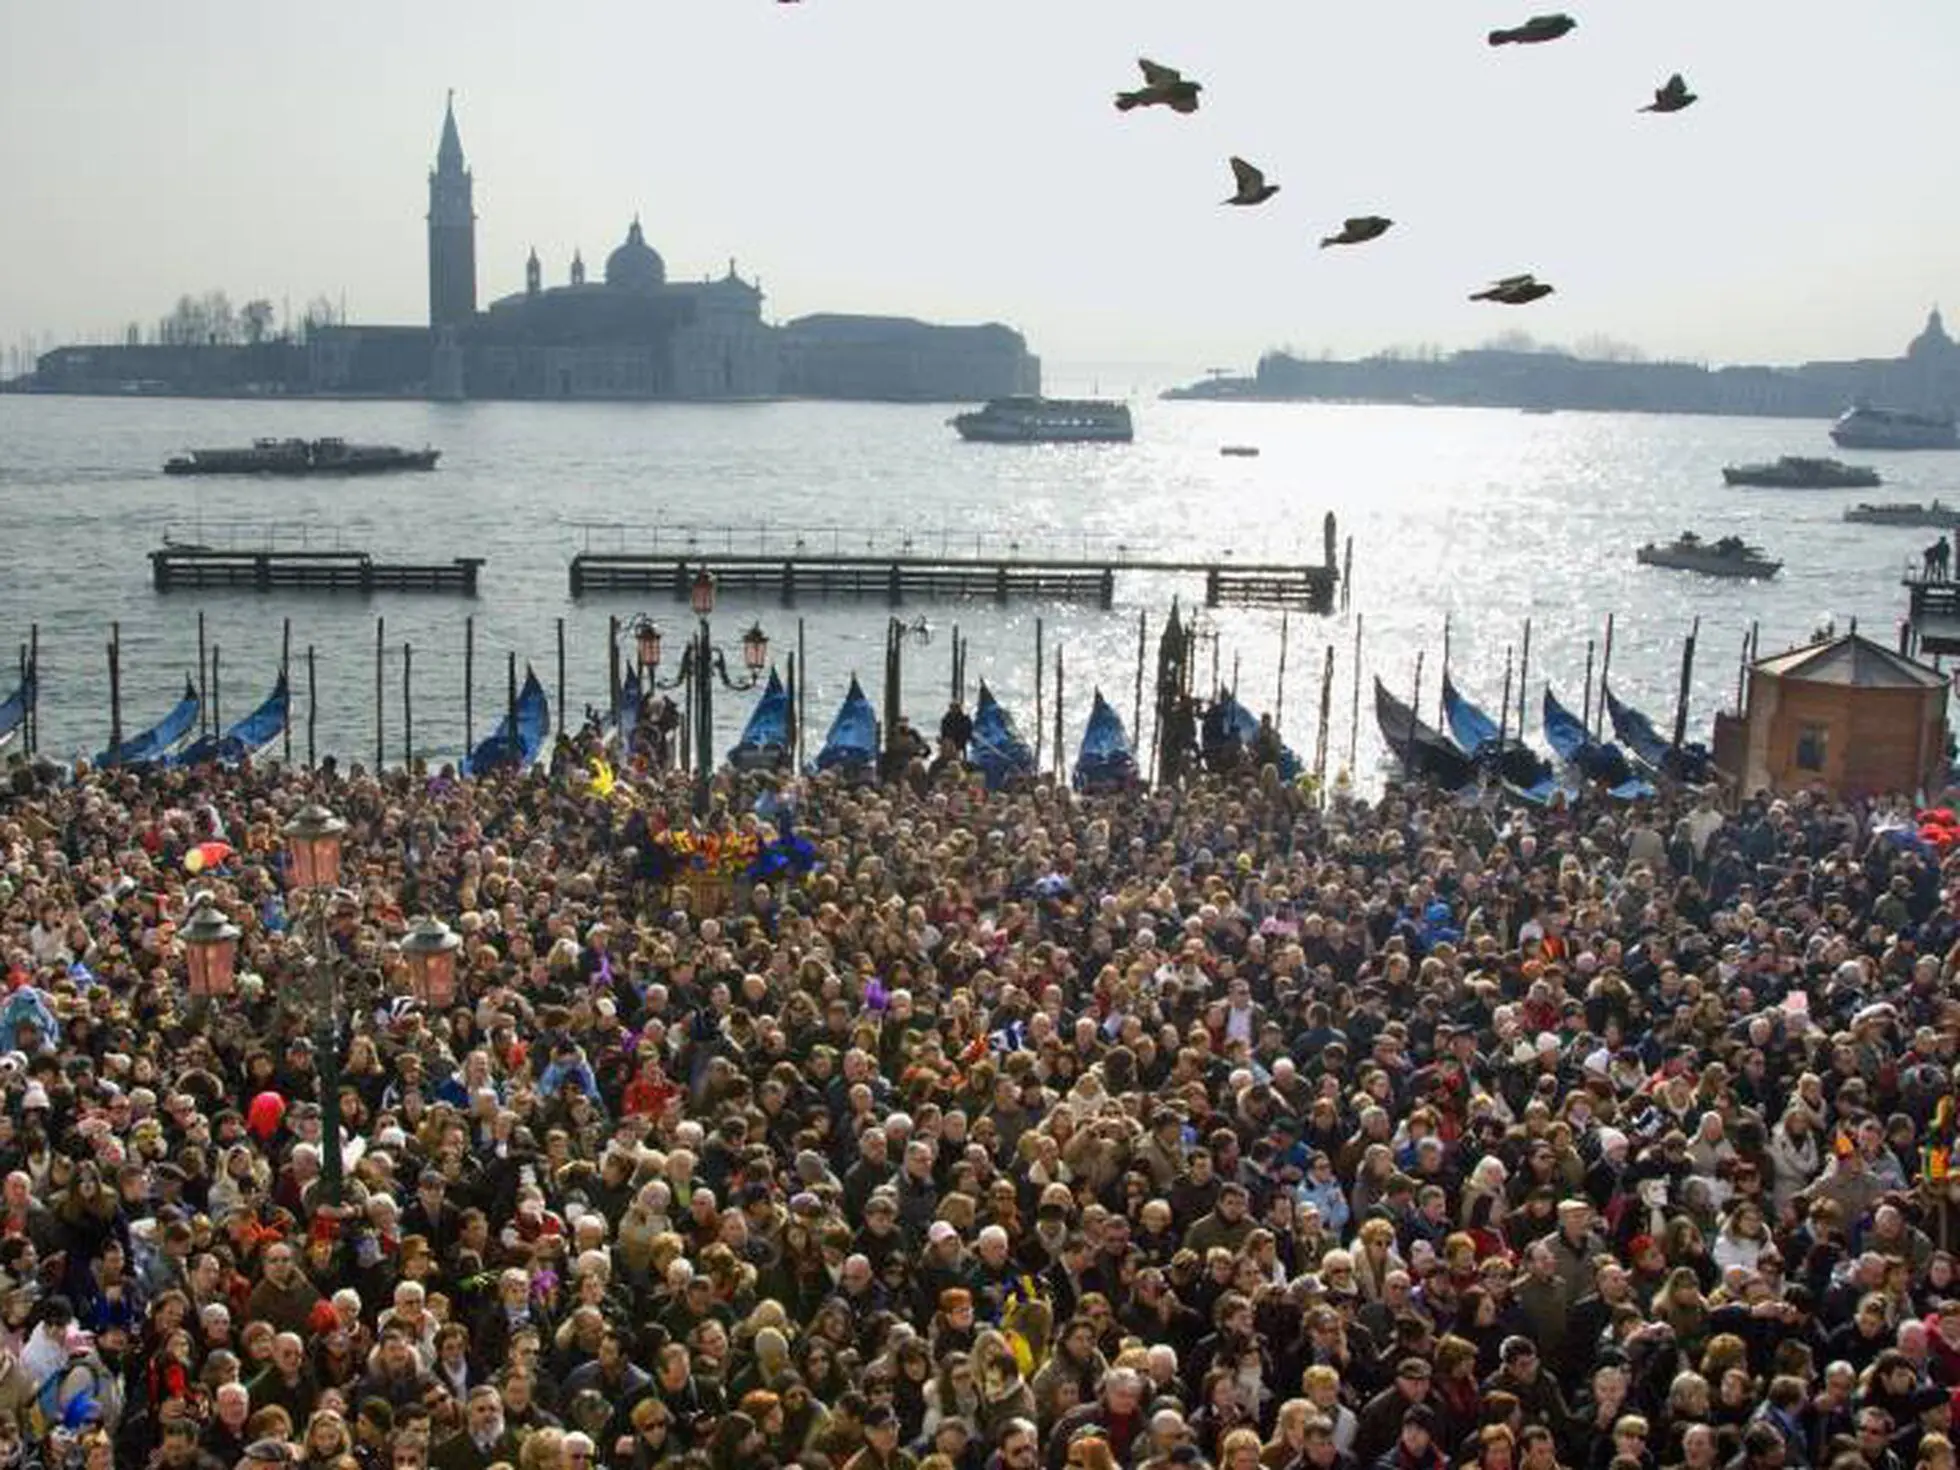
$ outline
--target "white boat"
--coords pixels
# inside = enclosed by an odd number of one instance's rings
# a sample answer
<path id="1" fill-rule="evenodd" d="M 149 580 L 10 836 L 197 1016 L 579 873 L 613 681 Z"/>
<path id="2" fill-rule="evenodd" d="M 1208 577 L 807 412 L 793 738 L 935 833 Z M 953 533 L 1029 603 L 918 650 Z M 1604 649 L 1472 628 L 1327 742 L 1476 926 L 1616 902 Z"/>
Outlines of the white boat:
<path id="1" fill-rule="evenodd" d="M 1733 536 L 1723 537 L 1712 543 L 1704 541 L 1693 532 L 1684 532 L 1676 541 L 1665 545 L 1650 543 L 1638 549 L 1635 559 L 1643 565 L 1696 572 L 1704 575 L 1734 579 L 1763 579 L 1775 577 L 1782 564 L 1767 558 L 1756 548 Z"/>
<path id="2" fill-rule="evenodd" d="M 1837 420 L 1830 431 L 1833 441 L 1841 447 L 1860 449 L 1960 449 L 1960 432 L 1952 415 L 1928 414 L 1859 406 L 1850 410 Z"/>
<path id="3" fill-rule="evenodd" d="M 1950 506 L 1935 498 L 1929 505 L 1915 502 L 1862 503 L 1843 512 L 1843 519 L 1848 522 L 1899 527 L 1948 530 L 1960 528 L 1960 507 Z"/>
<path id="4" fill-rule="evenodd" d="M 1068 400 L 1018 396 L 992 400 L 979 410 L 958 415 L 950 421 L 964 440 L 979 442 L 1018 443 L 1129 442 L 1135 437 L 1128 404 L 1098 400 Z"/>

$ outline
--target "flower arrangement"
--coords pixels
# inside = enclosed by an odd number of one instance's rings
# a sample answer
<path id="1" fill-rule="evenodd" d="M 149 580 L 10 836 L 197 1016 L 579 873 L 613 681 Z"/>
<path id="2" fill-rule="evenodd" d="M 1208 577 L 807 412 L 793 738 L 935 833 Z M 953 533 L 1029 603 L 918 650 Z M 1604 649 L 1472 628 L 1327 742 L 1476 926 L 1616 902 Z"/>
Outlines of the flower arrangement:
<path id="1" fill-rule="evenodd" d="M 655 839 L 656 844 L 669 853 L 683 870 L 731 879 L 740 874 L 755 860 L 761 851 L 761 843 L 754 834 L 743 832 L 697 832 L 676 828 L 661 832 Z"/>

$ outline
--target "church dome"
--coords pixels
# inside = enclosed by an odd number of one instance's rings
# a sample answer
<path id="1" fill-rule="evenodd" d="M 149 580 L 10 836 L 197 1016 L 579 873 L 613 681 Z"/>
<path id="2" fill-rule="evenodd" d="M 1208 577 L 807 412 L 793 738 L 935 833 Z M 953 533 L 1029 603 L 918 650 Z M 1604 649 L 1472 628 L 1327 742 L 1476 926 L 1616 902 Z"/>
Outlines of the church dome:
<path id="1" fill-rule="evenodd" d="M 609 255 L 605 269 L 605 281 L 608 286 L 636 290 L 658 289 L 665 283 L 665 269 L 661 256 L 646 243 L 637 216 L 630 227 L 625 241 Z"/>

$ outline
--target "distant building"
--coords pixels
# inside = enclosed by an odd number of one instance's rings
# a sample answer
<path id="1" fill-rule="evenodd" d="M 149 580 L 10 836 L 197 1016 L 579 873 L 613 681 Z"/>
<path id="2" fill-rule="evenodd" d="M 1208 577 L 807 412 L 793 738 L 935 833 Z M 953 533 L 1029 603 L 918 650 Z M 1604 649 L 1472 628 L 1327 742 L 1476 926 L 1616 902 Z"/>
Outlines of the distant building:
<path id="1" fill-rule="evenodd" d="M 74 348 L 50 354 L 38 363 L 34 387 L 48 391 L 266 392 L 458 398 L 744 400 L 777 396 L 964 401 L 1039 391 L 1040 366 L 1019 334 L 1004 326 L 941 326 L 900 318 L 821 315 L 779 328 L 764 321 L 761 282 L 741 277 L 732 259 L 721 276 L 675 281 L 635 217 L 596 281 L 588 281 L 582 256 L 574 252 L 564 284 L 548 286 L 535 249 L 524 264 L 524 286 L 479 308 L 473 179 L 463 151 L 451 94 L 427 184 L 428 326 L 332 326 L 313 329 L 303 347 L 288 346 L 278 374 L 260 382 L 264 349 L 190 348 Z"/>
<path id="2" fill-rule="evenodd" d="M 943 327 L 903 318 L 819 314 L 795 319 L 781 328 L 782 389 L 787 395 L 956 401 L 1040 393 L 1040 365 L 1018 333 L 998 324 L 967 327 Z"/>
<path id="3" fill-rule="evenodd" d="M 1858 402 L 1908 410 L 1950 413 L 1960 409 L 1960 347 L 1947 333 L 1937 308 L 1900 358 L 1818 362 L 1787 368 L 1744 366 L 1709 368 L 1698 363 L 1586 360 L 1558 351 L 1475 349 L 1428 357 L 1385 354 L 1359 360 L 1307 359 L 1280 352 L 1266 354 L 1251 377 L 1219 377 L 1170 392 L 1170 397 L 1427 403 L 1478 406 L 1809 417 L 1832 417 Z"/>

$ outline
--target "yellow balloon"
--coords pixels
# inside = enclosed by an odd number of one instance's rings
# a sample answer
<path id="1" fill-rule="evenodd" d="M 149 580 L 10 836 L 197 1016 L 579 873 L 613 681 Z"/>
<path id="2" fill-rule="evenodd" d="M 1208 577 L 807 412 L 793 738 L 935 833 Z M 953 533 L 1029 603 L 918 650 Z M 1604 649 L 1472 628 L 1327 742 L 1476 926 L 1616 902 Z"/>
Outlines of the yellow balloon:
<path id="1" fill-rule="evenodd" d="M 204 853 L 199 849 L 193 849 L 186 856 L 184 860 L 185 869 L 192 874 L 200 873 L 204 865 Z"/>

